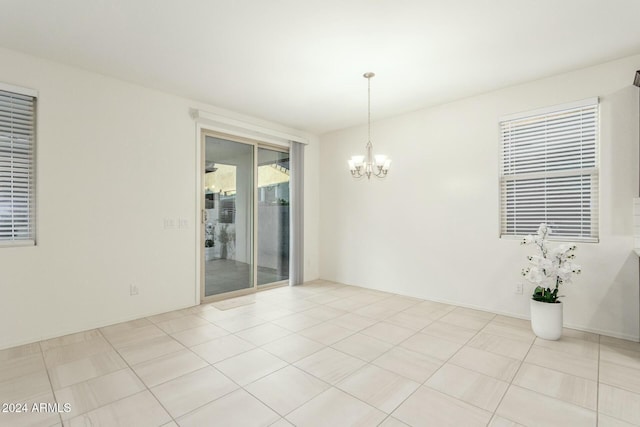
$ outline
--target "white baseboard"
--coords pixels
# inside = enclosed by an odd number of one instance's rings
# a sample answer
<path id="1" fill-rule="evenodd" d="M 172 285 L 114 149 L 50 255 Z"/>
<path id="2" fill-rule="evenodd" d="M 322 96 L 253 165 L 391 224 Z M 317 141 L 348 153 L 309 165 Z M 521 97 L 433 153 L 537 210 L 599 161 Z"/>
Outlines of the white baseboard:
<path id="1" fill-rule="evenodd" d="M 16 341 L 10 342 L 0 347 L 1 350 L 55 338 L 91 330 L 129 321 L 152 316 L 172 311 L 193 307 L 195 305 L 187 305 L 189 306 L 180 307 L 172 309 L 152 312 L 145 314 L 141 314 L 129 316 L 111 321 L 102 321 L 85 324 L 81 329 L 73 328 L 63 329 L 53 333 L 39 336 L 34 336 Z"/>
<path id="2" fill-rule="evenodd" d="M 397 294 L 398 295 L 414 298 L 418 298 L 430 301 L 467 308 L 490 313 L 526 320 L 530 320 L 530 317 L 515 313 L 504 311 L 488 309 L 485 307 L 465 303 L 457 301 L 453 301 L 444 299 L 432 298 L 427 299 L 399 292 L 390 292 L 389 290 L 355 285 L 348 285 L 359 287 L 364 289 L 368 289 Z M 577 325 L 569 323 L 565 323 L 564 328 L 574 329 L 580 331 L 594 333 L 607 336 L 636 342 L 640 342 L 640 336 L 635 336 L 614 331 L 600 329 L 587 327 L 581 325 Z"/>

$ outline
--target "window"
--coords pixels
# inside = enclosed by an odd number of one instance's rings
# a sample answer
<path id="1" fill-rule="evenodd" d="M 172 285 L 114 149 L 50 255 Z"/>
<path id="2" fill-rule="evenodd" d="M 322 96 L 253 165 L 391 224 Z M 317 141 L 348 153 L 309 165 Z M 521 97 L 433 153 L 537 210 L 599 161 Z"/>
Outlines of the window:
<path id="1" fill-rule="evenodd" d="M 598 241 L 598 98 L 573 103 L 506 117 L 500 121 L 502 149 L 501 154 L 501 236 L 515 235 L 519 236 L 535 233 L 540 222 L 545 222 L 553 229 L 553 237 L 573 241 Z"/>
<path id="2" fill-rule="evenodd" d="M 36 92 L 28 89 L 24 89 L 0 83 L 0 246 L 25 245 L 35 245 L 35 174 L 34 170 L 35 156 L 35 122 Z"/>

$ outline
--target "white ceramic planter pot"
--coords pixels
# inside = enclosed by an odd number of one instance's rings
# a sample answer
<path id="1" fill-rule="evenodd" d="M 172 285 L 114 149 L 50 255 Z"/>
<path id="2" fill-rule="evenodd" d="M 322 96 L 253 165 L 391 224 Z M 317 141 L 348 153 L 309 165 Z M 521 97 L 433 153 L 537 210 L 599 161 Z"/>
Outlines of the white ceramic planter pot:
<path id="1" fill-rule="evenodd" d="M 204 248 L 205 252 L 205 261 L 209 261 L 214 259 L 216 258 L 215 253 L 217 248 L 215 247 L 206 247 Z"/>
<path id="2" fill-rule="evenodd" d="M 540 338 L 548 340 L 557 340 L 562 336 L 563 318 L 563 305 L 561 302 L 555 303 L 548 303 L 536 301 L 531 299 L 530 305 L 531 313 L 531 323 L 533 332 Z"/>

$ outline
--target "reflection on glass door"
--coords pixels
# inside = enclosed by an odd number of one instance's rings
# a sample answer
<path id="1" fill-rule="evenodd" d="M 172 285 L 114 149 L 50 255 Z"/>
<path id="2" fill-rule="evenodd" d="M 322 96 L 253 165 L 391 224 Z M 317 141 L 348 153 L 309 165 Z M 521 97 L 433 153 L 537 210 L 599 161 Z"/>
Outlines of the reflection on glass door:
<path id="1" fill-rule="evenodd" d="M 257 284 L 262 285 L 289 279 L 289 153 L 261 148 L 258 148 L 258 205 L 257 276 Z"/>
<path id="2" fill-rule="evenodd" d="M 237 142 L 206 136 L 204 151 L 205 164 L 204 189 L 204 234 L 203 238 L 204 252 L 204 297 L 254 287 L 253 249 L 254 159 L 254 146 Z"/>

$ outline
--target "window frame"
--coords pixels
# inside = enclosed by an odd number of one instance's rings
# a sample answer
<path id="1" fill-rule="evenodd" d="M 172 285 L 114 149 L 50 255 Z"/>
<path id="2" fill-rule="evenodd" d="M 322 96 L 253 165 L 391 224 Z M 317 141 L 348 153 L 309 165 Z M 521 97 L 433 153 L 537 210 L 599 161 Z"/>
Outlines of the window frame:
<path id="1" fill-rule="evenodd" d="M 539 212 L 541 216 L 548 217 L 550 212 L 554 212 L 553 206 L 547 206 L 549 200 L 554 201 L 545 191 L 550 188 L 564 178 L 568 181 L 574 180 L 573 186 L 577 186 L 576 182 L 588 180 L 589 189 L 580 193 L 580 204 L 583 196 L 588 191 L 590 210 L 582 205 L 575 205 L 581 210 L 589 210 L 589 220 L 576 219 L 575 224 L 583 228 L 587 224 L 591 227 L 588 236 L 583 233 L 577 235 L 558 232 L 548 237 L 552 240 L 570 242 L 599 243 L 600 163 L 600 131 L 601 127 L 599 97 L 594 97 L 577 101 L 504 116 L 499 119 L 499 193 L 499 238 L 516 239 L 536 232 L 533 230 L 508 232 L 509 226 L 517 227 L 517 214 L 513 213 L 516 219 L 509 221 L 507 185 L 509 181 L 520 181 L 526 187 L 528 179 L 532 187 L 537 187 L 535 195 L 540 195 L 544 203 L 535 213 Z M 579 156 L 570 160 L 565 157 L 559 164 L 567 168 L 557 166 L 558 159 L 550 155 L 547 158 L 547 151 L 553 138 L 546 135 L 536 140 L 544 150 L 543 160 L 535 159 L 536 155 L 540 156 L 540 148 L 534 145 L 528 148 L 516 147 L 514 156 L 530 151 L 526 160 L 511 161 L 507 166 L 507 143 L 512 147 L 518 142 L 522 144 L 529 137 L 506 137 L 506 128 L 510 125 L 517 126 L 519 121 L 529 121 L 540 127 L 549 126 L 554 115 L 573 114 L 577 116 L 585 111 L 594 118 L 592 166 L 585 166 L 589 158 L 588 151 L 583 151 L 583 147 L 587 146 L 588 137 L 583 137 L 582 132 L 586 128 L 580 121 L 579 143 L 580 149 L 570 154 Z M 519 167 L 525 169 L 528 162 L 545 166 L 543 171 L 513 171 Z M 571 150 L 570 146 L 576 144 L 575 140 L 568 140 L 565 146 L 552 148 L 556 150 L 561 149 Z M 562 129 L 570 130 L 575 126 L 568 122 Z M 558 228 L 553 223 L 546 221 L 555 232 Z M 510 191 L 525 193 L 523 189 L 515 189 Z M 574 219 L 583 213 L 575 213 L 570 219 Z M 577 163 L 577 166 L 570 167 L 570 163 Z M 540 180 L 538 184 L 532 184 L 536 180 Z M 527 221 L 521 219 L 520 223 Z"/>
<path id="2" fill-rule="evenodd" d="M 37 90 L 0 82 L 0 91 L 33 98 L 33 119 L 31 149 L 30 176 L 30 200 L 28 204 L 29 208 L 29 223 L 30 233 L 29 238 L 24 238 L 0 239 L 0 248 L 21 247 L 26 247 L 37 246 L 37 162 L 38 116 L 39 94 Z M 12 181 L 15 176 L 11 176 Z"/>

